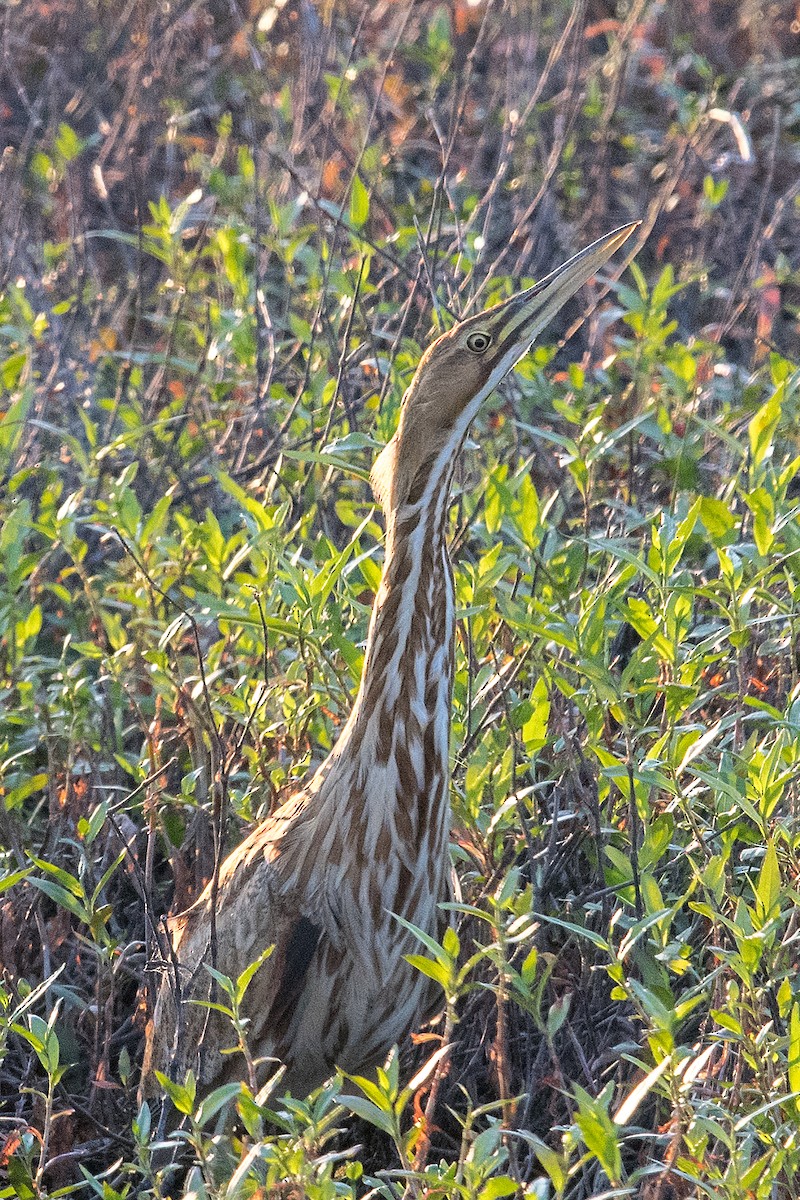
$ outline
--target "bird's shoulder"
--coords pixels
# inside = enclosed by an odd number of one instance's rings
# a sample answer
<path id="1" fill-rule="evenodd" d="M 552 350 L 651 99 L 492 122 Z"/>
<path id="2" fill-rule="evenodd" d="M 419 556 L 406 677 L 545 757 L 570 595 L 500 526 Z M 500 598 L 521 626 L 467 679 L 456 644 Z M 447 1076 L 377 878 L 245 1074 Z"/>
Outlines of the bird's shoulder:
<path id="1" fill-rule="evenodd" d="M 273 813 L 253 828 L 245 838 L 230 852 L 221 865 L 216 884 L 211 879 L 196 901 L 188 908 L 169 917 L 167 923 L 175 949 L 186 949 L 195 936 L 207 935 L 211 909 L 215 909 L 218 938 L 247 942 L 251 930 L 253 943 L 257 943 L 260 931 L 267 922 L 276 933 L 283 922 L 290 922 L 299 909 L 307 907 L 306 899 L 293 879 L 292 862 L 293 833 L 298 825 L 305 826 L 310 818 L 307 789 L 301 789 L 294 793 Z M 296 840 L 299 846 L 305 844 L 307 839 L 305 835 Z"/>

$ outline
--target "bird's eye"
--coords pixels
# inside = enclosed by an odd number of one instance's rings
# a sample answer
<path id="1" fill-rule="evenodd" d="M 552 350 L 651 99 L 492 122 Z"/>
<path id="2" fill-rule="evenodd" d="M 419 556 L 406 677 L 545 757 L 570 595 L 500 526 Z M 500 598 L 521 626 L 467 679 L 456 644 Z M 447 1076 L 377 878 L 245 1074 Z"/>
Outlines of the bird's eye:
<path id="1" fill-rule="evenodd" d="M 482 331 L 477 331 L 470 334 L 466 341 L 466 345 L 469 350 L 477 354 L 483 354 L 488 348 L 492 342 L 492 338 L 490 334 Z"/>

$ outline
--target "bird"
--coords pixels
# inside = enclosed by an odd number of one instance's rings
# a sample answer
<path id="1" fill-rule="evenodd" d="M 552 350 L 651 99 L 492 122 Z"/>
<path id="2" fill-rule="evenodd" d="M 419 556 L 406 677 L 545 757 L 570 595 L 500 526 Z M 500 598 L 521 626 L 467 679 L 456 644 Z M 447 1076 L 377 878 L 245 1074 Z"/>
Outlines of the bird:
<path id="1" fill-rule="evenodd" d="M 369 625 L 362 676 L 352 710 L 330 754 L 305 783 L 233 849 L 194 904 L 166 922 L 171 945 L 146 1035 L 140 1099 L 163 1095 L 157 1071 L 181 1083 L 191 1067 L 199 1093 L 245 1078 L 245 1064 L 229 1019 L 203 1001 L 214 1001 L 214 979 L 206 964 L 234 980 L 262 956 L 242 1000 L 246 1037 L 259 1088 L 282 1066 L 281 1089 L 302 1099 L 340 1069 L 349 1074 L 370 1074 L 437 1006 L 437 985 L 406 960 L 420 948 L 414 928 L 440 941 L 446 928 L 450 875 L 450 735 L 456 613 L 453 576 L 446 542 L 452 478 L 467 433 L 482 404 L 529 348 L 556 312 L 620 248 L 639 223 L 630 222 L 596 240 L 538 282 L 489 309 L 456 323 L 425 350 L 403 399 L 397 429 L 375 460 L 370 483 L 386 517 L 384 566 Z"/>

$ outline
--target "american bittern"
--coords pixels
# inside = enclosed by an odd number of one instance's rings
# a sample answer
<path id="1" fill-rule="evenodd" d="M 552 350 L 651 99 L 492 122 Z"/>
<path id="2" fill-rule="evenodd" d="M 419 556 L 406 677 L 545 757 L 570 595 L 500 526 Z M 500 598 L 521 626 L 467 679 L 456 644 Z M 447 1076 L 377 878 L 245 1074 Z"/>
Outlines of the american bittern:
<path id="1" fill-rule="evenodd" d="M 259 1083 L 281 1062 L 287 1067 L 282 1086 L 302 1097 L 341 1067 L 348 1072 L 368 1070 L 411 1031 L 436 998 L 430 981 L 404 960 L 418 943 L 394 913 L 436 937 L 444 931 L 440 904 L 448 892 L 449 749 L 455 613 L 453 583 L 446 545 L 449 491 L 457 457 L 479 407 L 561 307 L 627 239 L 637 224 L 632 222 L 598 240 L 534 286 L 452 328 L 427 348 L 404 398 L 398 429 L 373 466 L 372 484 L 386 515 L 385 567 L 370 623 L 363 674 L 352 712 L 331 754 L 303 787 L 249 835 L 221 865 L 216 896 L 216 969 L 234 979 L 271 944 L 275 950 L 253 977 L 244 1000 L 249 1048 L 259 1061 Z M 229 1023 L 216 1011 L 187 1001 L 209 998 L 213 892 L 209 884 L 191 909 L 169 920 L 173 951 L 180 965 L 181 1020 L 176 1022 L 176 979 L 169 968 L 160 987 L 143 1067 L 143 1093 L 157 1093 L 153 1070 L 172 1068 L 178 1079 L 192 1065 L 202 1090 L 243 1074 L 241 1056 L 221 1053 L 235 1041 Z"/>

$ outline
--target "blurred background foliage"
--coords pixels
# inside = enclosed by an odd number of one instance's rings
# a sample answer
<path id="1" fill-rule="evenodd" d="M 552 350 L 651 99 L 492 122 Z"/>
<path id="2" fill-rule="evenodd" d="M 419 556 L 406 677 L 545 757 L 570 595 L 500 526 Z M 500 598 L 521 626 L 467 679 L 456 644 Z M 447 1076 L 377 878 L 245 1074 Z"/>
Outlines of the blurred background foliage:
<path id="1" fill-rule="evenodd" d="M 460 615 L 454 707 L 454 855 L 464 895 L 457 935 L 422 950 L 447 999 L 447 1013 L 346 1117 L 332 1088 L 307 1104 L 239 1102 L 249 1140 L 212 1135 L 215 1113 L 182 1094 L 196 1164 L 185 1187 L 197 1195 L 500 1197 L 504 1195 L 800 1196 L 800 996 L 797 989 L 800 721 L 798 678 L 798 307 L 800 303 L 800 13 L 794 3 L 747 0 L 449 0 L 190 0 L 23 0 L 2 8 L 0 224 L 0 1196 L 165 1194 L 149 1167 L 153 1130 L 134 1100 L 147 1000 L 148 923 L 197 896 L 220 849 L 270 810 L 332 745 L 355 691 L 381 560 L 381 522 L 366 479 L 422 349 L 437 330 L 541 275 L 608 228 L 641 217 L 633 264 L 587 286 L 481 414 L 457 477 L 451 521 Z M 444 1052 L 405 1092 L 400 1085 L 438 1049 Z"/>

